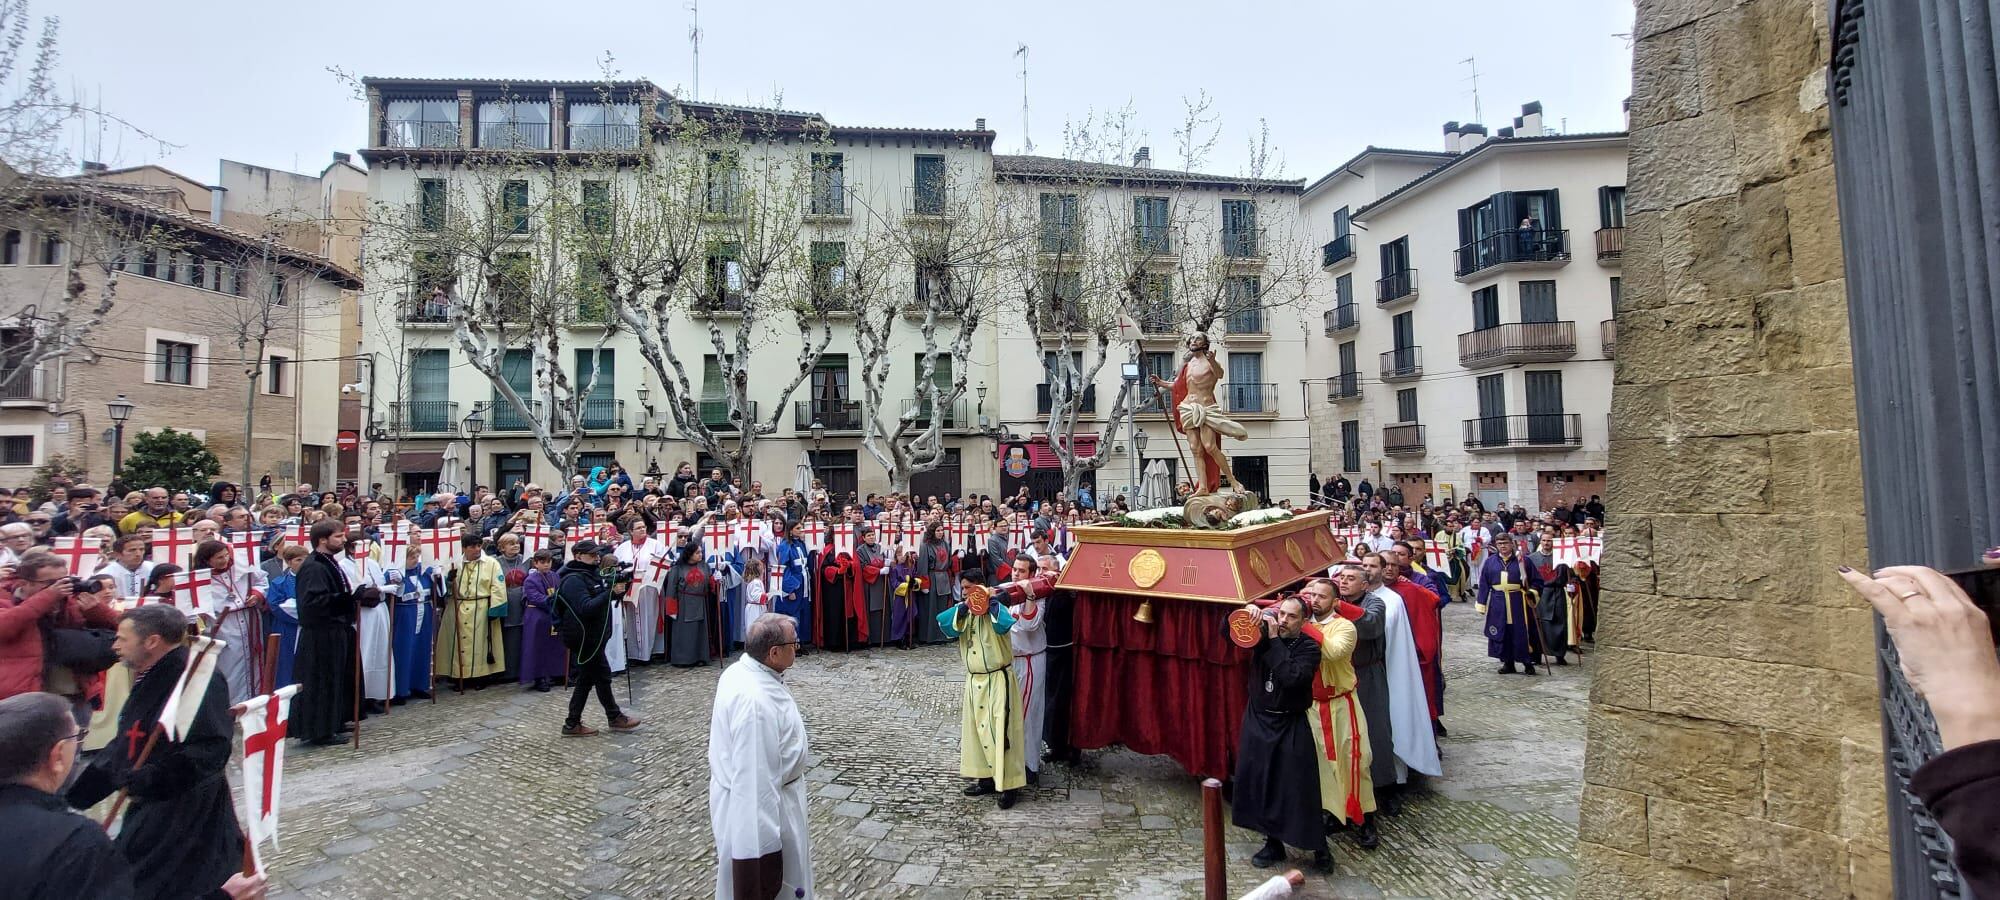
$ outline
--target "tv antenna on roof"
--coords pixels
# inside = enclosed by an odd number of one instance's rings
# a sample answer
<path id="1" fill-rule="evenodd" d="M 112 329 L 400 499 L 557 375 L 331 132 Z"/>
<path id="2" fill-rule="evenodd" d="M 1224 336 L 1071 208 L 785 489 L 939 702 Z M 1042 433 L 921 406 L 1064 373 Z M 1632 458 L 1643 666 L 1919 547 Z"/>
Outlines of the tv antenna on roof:
<path id="1" fill-rule="evenodd" d="M 1028 61 L 1029 47 L 1024 43 L 1019 43 L 1015 55 L 1021 59 L 1021 66 L 1019 76 L 1022 82 L 1023 98 L 1022 112 L 1023 118 L 1023 153 L 1032 153 L 1034 149 L 1029 131 Z"/>
<path id="2" fill-rule="evenodd" d="M 1475 124 L 1484 124 L 1479 95 L 1478 84 L 1479 73 L 1476 66 L 1476 57 L 1469 57 L 1460 62 L 1469 66 L 1470 70 L 1469 80 L 1472 86 L 1471 91 L 1475 109 L 1473 120 Z"/>
<path id="3" fill-rule="evenodd" d="M 692 49 L 693 84 L 692 93 L 695 100 L 699 102 L 699 49 L 702 33 L 698 23 L 698 0 L 690 0 L 686 7 L 691 13 L 690 24 L 688 34 Z"/>

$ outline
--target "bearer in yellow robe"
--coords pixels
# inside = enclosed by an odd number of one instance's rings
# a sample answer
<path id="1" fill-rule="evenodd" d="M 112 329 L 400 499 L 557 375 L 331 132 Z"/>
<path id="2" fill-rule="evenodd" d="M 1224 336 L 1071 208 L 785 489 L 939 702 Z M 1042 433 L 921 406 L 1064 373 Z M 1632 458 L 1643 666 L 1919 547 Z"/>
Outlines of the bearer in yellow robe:
<path id="1" fill-rule="evenodd" d="M 1015 621 L 1004 604 L 992 601 L 987 588 L 969 578 L 961 579 L 964 600 L 940 613 L 937 620 L 945 636 L 955 638 L 967 671 L 961 715 L 961 775 L 974 781 L 963 791 L 968 797 L 1000 792 L 999 808 L 1011 808 L 1026 780 L 1021 695 L 1012 682 L 1013 649 L 1008 634 Z M 985 614 L 975 615 L 971 608 L 984 605 Z"/>
<path id="2" fill-rule="evenodd" d="M 1300 596 L 1310 604 L 1304 632 L 1320 645 L 1320 665 L 1312 687 L 1313 704 L 1309 714 L 1319 763 L 1321 807 L 1333 821 L 1346 825 L 1358 825 L 1357 844 L 1371 850 L 1380 843 L 1375 825 L 1367 816 L 1378 809 L 1370 773 L 1372 758 L 1366 714 L 1355 692 L 1357 678 L 1352 659 L 1359 635 L 1354 623 L 1344 615 L 1336 584 L 1330 579 L 1313 579 L 1301 592 Z M 1353 566 L 1343 567 L 1342 577 L 1351 579 L 1357 592 L 1362 584 Z M 1356 614 L 1359 610 L 1351 604 L 1344 604 Z"/>
<path id="3" fill-rule="evenodd" d="M 505 667 L 502 627 L 508 598 L 499 561 L 483 554 L 481 539 L 468 534 L 463 540 L 463 561 L 450 576 L 451 596 L 444 601 L 446 608 L 441 611 L 435 653 L 437 676 L 462 680 L 480 678 L 501 672 Z"/>

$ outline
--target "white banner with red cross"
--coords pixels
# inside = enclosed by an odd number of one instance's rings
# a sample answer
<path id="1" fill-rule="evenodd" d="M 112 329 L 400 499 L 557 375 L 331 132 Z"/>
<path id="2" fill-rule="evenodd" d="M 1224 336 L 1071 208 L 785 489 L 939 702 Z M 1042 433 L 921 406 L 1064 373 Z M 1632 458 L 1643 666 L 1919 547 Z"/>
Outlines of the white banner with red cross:
<path id="1" fill-rule="evenodd" d="M 152 560 L 156 563 L 171 563 L 186 569 L 191 567 L 191 559 L 196 543 L 194 539 L 192 527 L 179 527 L 175 528 L 151 528 L 150 548 Z"/>
<path id="2" fill-rule="evenodd" d="M 462 557 L 461 532 L 457 527 L 450 528 L 418 529 L 416 534 L 421 564 L 439 571 L 448 571 L 457 567 Z"/>
<path id="3" fill-rule="evenodd" d="M 232 707 L 239 727 L 239 745 L 242 769 L 240 820 L 259 871 L 263 866 L 260 850 L 261 844 L 268 839 L 274 849 L 279 846 L 277 841 L 283 761 L 288 733 L 291 702 L 300 687 L 295 684 L 280 688 L 273 693 L 253 698 Z"/>
<path id="4" fill-rule="evenodd" d="M 79 534 L 73 535 L 57 536 L 53 538 L 51 550 L 64 561 L 69 576 L 81 576 L 93 573 L 102 562 L 101 548 L 96 540 L 88 540 Z"/>
<path id="5" fill-rule="evenodd" d="M 203 590 L 212 584 L 212 571 L 206 568 L 201 568 L 174 573 L 168 576 L 172 592 L 174 606 L 184 614 L 192 616 L 203 613 Z"/>

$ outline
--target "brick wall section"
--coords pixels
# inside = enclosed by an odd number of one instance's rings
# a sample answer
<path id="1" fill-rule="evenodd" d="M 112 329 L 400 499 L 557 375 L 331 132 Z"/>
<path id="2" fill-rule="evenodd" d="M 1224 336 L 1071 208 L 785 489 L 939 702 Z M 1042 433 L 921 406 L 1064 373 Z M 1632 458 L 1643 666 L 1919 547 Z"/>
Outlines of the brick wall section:
<path id="1" fill-rule="evenodd" d="M 1836 565 L 1865 563 L 1859 457 L 1823 70 L 1828 51 L 1825 11 L 1815 0 L 1639 0 L 1637 14 L 1630 168 L 1630 208 L 1615 388 L 1602 623 L 1597 635 L 1580 826 L 1581 898 L 1874 897 L 1889 895 L 1881 762 L 1869 612 L 1836 578 Z"/>

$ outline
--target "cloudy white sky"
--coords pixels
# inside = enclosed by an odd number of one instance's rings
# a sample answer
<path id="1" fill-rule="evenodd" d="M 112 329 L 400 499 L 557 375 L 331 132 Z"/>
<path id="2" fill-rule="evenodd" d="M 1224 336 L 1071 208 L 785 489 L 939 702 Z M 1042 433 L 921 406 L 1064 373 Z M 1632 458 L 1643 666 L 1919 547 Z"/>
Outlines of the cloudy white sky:
<path id="1" fill-rule="evenodd" d="M 1161 165 L 1171 165 L 1183 98 L 1206 91 L 1225 135 L 1204 168 L 1238 173 L 1246 162 L 1248 137 L 1263 119 L 1288 177 L 1316 177 L 1367 145 L 1440 148 L 1442 122 L 1474 119 L 1468 57 L 1476 57 L 1484 119 L 1492 127 L 1508 124 L 1524 101 L 1542 100 L 1551 127 L 1579 131 L 1619 129 L 1629 85 L 1630 0 L 1442 0 L 1237 2 L 1052 0 L 974 3 L 867 0 L 842 5 L 791 0 L 703 0 L 700 97 L 818 111 L 836 123 L 967 128 L 980 116 L 999 132 L 999 151 L 1018 152 L 1023 139 L 1017 44 L 1029 45 L 1030 134 L 1044 151 L 1060 146 L 1064 121 L 1130 104 Z M 200 180 L 214 180 L 220 157 L 316 173 L 336 150 L 354 150 L 363 140 L 366 106 L 329 69 L 379 76 L 595 78 L 607 53 L 620 73 L 686 92 L 692 81 L 687 0 L 619 3 L 414 0 L 307 5 L 245 0 L 34 0 L 34 13 L 62 16 L 63 84 L 176 145 L 167 150 L 116 133 L 80 132 L 71 153 L 121 166 L 157 161 Z"/>

